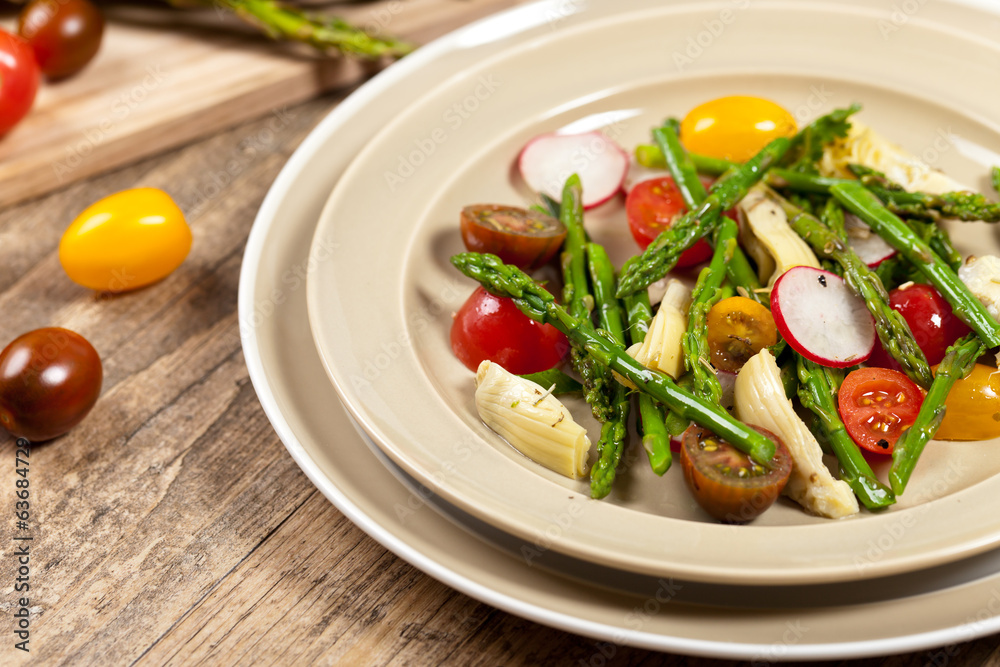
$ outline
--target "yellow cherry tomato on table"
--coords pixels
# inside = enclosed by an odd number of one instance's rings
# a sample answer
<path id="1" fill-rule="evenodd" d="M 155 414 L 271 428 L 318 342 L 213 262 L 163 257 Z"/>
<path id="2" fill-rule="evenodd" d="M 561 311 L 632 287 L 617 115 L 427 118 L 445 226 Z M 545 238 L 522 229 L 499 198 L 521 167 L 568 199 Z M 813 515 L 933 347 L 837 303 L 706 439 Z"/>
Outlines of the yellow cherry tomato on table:
<path id="1" fill-rule="evenodd" d="M 91 205 L 76 218 L 63 235 L 59 249 L 60 262 L 69 277 L 80 285 L 99 291 L 121 292 L 139 288 L 163 279 L 182 264 L 192 245 L 192 235 L 182 212 L 166 192 L 154 188 L 136 188 L 113 194 Z"/>
<path id="2" fill-rule="evenodd" d="M 981 364 L 976 364 L 970 374 L 954 384 L 945 402 L 946 409 L 945 416 L 935 438 L 941 440 L 982 440 L 1000 437 L 1000 371 L 993 367 Z M 932 368 L 936 372 L 937 366 Z"/>
<path id="3" fill-rule="evenodd" d="M 738 162 L 744 162 L 752 157 L 771 141 L 779 137 L 793 137 L 797 131 L 796 121 L 788 111 L 775 103 L 762 98 L 750 96 L 727 96 L 704 103 L 693 109 L 683 119 L 680 129 L 680 138 L 687 150 L 713 157 Z"/>

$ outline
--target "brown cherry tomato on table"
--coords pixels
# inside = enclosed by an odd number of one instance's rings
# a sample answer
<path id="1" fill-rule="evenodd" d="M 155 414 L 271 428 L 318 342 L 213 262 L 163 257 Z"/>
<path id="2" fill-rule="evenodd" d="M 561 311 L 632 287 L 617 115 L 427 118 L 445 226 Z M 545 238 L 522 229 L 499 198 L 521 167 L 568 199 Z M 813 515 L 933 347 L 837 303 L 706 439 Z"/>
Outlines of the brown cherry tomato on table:
<path id="1" fill-rule="evenodd" d="M 96 6 L 88 0 L 31 0 L 20 13 L 18 21 L 18 32 L 31 46 L 41 70 L 50 79 L 60 79 L 76 73 L 88 64 L 98 52 L 102 40 L 104 25 L 103 16 Z"/>
<path id="2" fill-rule="evenodd" d="M 772 505 L 788 481 L 792 467 L 792 459 L 787 447 L 777 436 L 763 428 L 752 427 L 773 440 L 778 447 L 769 469 L 752 461 L 747 455 L 701 426 L 691 425 L 682 436 L 680 460 L 686 483 L 700 506 L 715 519 L 729 523 L 743 523 L 755 519 Z"/>
<path id="3" fill-rule="evenodd" d="M 49 440 L 64 434 L 77 425 L 89 412 L 99 397 L 103 379 L 103 372 L 100 357 L 89 342 L 77 333 L 61 328 L 43 328 L 26 333 L 11 342 L 0 354 L 0 424 L 13 435 L 35 442 Z"/>
<path id="4" fill-rule="evenodd" d="M 933 286 L 925 284 L 914 284 L 907 287 L 894 289 L 889 293 L 891 307 L 900 312 L 910 328 L 918 345 L 925 355 L 930 366 L 941 362 L 945 355 L 947 348 L 957 340 L 970 332 L 970 328 L 955 315 L 951 306 Z M 867 363 L 872 366 L 901 370 L 900 366 L 885 350 L 878 340 L 875 348 Z"/>
<path id="5" fill-rule="evenodd" d="M 737 373 L 749 359 L 763 348 L 777 344 L 777 330 L 771 313 L 766 307 L 747 297 L 735 296 L 721 300 L 711 308 L 706 318 L 707 338 L 712 357 L 712 363 L 717 369 Z"/>
<path id="6" fill-rule="evenodd" d="M 535 322 L 519 311 L 510 298 L 495 296 L 479 286 L 455 315 L 451 330 L 451 346 L 456 357 L 471 370 L 475 371 L 483 360 L 491 360 L 513 374 L 527 374 L 550 369 L 560 361 L 569 349 L 569 344 L 565 336 L 551 325 Z"/>
<path id="7" fill-rule="evenodd" d="M 849 435 L 860 446 L 872 452 L 883 454 L 892 454 L 894 445 L 904 430 L 914 423 L 924 398 L 922 390 L 905 375 L 890 369 L 868 367 L 855 370 L 848 374 L 838 391 L 838 409 Z"/>
<path id="8" fill-rule="evenodd" d="M 30 110 L 36 95 L 40 77 L 39 67 L 28 43 L 19 37 L 0 29 L 0 136 L 4 135 L 18 123 Z"/>
<path id="9" fill-rule="evenodd" d="M 566 229 L 560 221 L 546 214 L 517 207 L 488 204 L 479 204 L 462 208 L 460 225 L 463 241 L 468 251 L 495 254 L 506 263 L 515 265 L 527 271 L 538 269 L 552 259 L 560 249 L 566 236 Z"/>

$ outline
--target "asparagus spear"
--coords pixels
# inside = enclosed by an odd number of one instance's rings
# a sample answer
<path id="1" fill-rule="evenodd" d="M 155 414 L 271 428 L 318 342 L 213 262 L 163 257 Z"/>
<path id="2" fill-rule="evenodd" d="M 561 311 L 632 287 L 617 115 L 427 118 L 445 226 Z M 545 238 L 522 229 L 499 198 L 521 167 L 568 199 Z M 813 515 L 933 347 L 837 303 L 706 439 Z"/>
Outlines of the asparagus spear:
<path id="1" fill-rule="evenodd" d="M 697 173 L 696 165 L 681 144 L 677 132 L 677 120 L 670 120 L 662 127 L 654 130 L 653 135 L 675 182 L 690 211 L 701 205 L 708 195 Z M 733 243 L 729 258 L 723 268 L 734 285 L 743 287 L 748 296 L 762 303 L 763 296 L 755 290 L 761 287 L 756 273 L 737 243 Z"/>
<path id="2" fill-rule="evenodd" d="M 782 161 L 782 166 L 788 166 L 792 171 L 813 173 L 817 171 L 816 164 L 821 158 L 825 146 L 836 139 L 846 136 L 851 124 L 848 118 L 862 108 L 859 104 L 855 103 L 846 108 L 838 109 L 816 119 L 796 135 L 791 149 Z"/>
<path id="3" fill-rule="evenodd" d="M 720 221 L 715 238 L 715 248 L 710 265 L 702 270 L 692 292 L 692 301 L 688 310 L 688 328 L 682 339 L 686 367 L 692 375 L 694 393 L 716 404 L 721 404 L 722 389 L 717 376 L 711 365 L 711 354 L 707 337 L 707 315 L 712 306 L 719 301 L 722 295 L 721 285 L 725 277 L 725 266 L 731 259 L 733 250 L 736 246 L 737 227 L 734 221 L 724 217 Z"/>
<path id="4" fill-rule="evenodd" d="M 903 316 L 889 305 L 889 297 L 881 281 L 839 236 L 818 219 L 796 207 L 769 188 L 762 185 L 770 198 L 781 206 L 788 218 L 789 225 L 808 243 L 819 256 L 832 258 L 841 267 L 844 278 L 850 288 L 863 299 L 874 319 L 878 336 L 887 352 L 900 363 L 905 373 L 918 384 L 924 387 L 931 386 L 932 376 L 926 359 Z M 835 217 L 839 207 L 827 213 Z"/>
<path id="5" fill-rule="evenodd" d="M 714 184 L 710 193 L 703 203 L 679 218 L 650 244 L 637 261 L 628 265 L 619 280 L 618 295 L 623 296 L 645 288 L 668 273 L 675 265 L 679 256 L 714 228 L 722 212 L 732 206 L 745 196 L 747 189 L 760 180 L 766 170 L 784 155 L 791 142 L 785 138 L 776 138 L 745 164 L 733 167 Z"/>
<path id="6" fill-rule="evenodd" d="M 841 478 L 847 482 L 862 503 L 871 510 L 887 507 L 896 501 L 891 490 L 877 480 L 874 473 L 850 436 L 841 420 L 835 403 L 836 395 L 843 377 L 842 370 L 824 367 L 796 354 L 799 382 L 798 395 L 801 403 L 818 417 L 818 425 L 824 437 L 833 450 L 840 464 Z"/>
<path id="7" fill-rule="evenodd" d="M 570 376 L 555 368 L 548 370 L 519 376 L 546 388 L 552 388 L 552 395 L 558 395 L 573 393 L 580 393 L 584 390 L 582 384 Z"/>
<path id="8" fill-rule="evenodd" d="M 606 497 L 611 489 L 622 455 L 627 434 L 627 423 L 630 403 L 625 385 L 614 381 L 609 387 L 612 413 L 612 417 L 603 423 L 598 444 L 598 460 L 591 470 L 591 496 L 596 499 Z M 600 329 L 617 345 L 625 347 L 623 315 L 621 306 L 614 294 L 615 282 L 615 272 L 603 247 L 594 243 L 588 243 L 586 247 L 588 265 L 593 287 Z"/>
<path id="9" fill-rule="evenodd" d="M 993 188 L 996 192 L 1000 193 L 1000 167 L 995 166 L 991 168 L 991 184 Z"/>
<path id="10" fill-rule="evenodd" d="M 877 170 L 852 163 L 849 168 L 852 172 L 897 214 L 924 217 L 936 221 L 942 218 L 953 218 L 965 221 L 975 221 L 996 222 L 1000 221 L 1000 205 L 989 200 L 981 194 L 968 191 L 959 191 L 940 194 L 933 194 L 922 192 L 909 192 Z"/>
<path id="11" fill-rule="evenodd" d="M 869 191 L 860 182 L 849 182 L 833 186 L 830 191 L 846 208 L 858 216 L 920 270 L 952 306 L 955 314 L 974 330 L 989 348 L 1000 347 L 1000 327 L 977 298 L 973 296 L 951 268 L 921 239 L 897 217 L 885 208 L 876 196 Z"/>
<path id="12" fill-rule="evenodd" d="M 903 493 L 919 457 L 928 441 L 932 439 L 945 416 L 945 399 L 956 381 L 965 377 L 973 368 L 977 359 L 985 352 L 985 345 L 975 334 L 969 334 L 948 348 L 946 354 L 938 368 L 933 382 L 925 397 L 914 423 L 903 432 L 895 444 L 892 456 L 893 461 L 889 475 L 892 490 L 897 494 Z"/>
<path id="13" fill-rule="evenodd" d="M 650 144 L 641 144 L 636 147 L 635 152 L 636 161 L 642 166 L 653 169 L 667 169 L 667 164 L 664 155 L 659 146 Z M 695 153 L 689 153 L 690 157 L 699 173 L 717 176 L 722 174 L 732 167 L 734 163 L 724 159 L 707 156 Z"/>
<path id="14" fill-rule="evenodd" d="M 733 418 L 719 407 L 680 388 L 667 375 L 647 369 L 629 356 L 621 346 L 601 335 L 586 321 L 575 317 L 555 301 L 553 296 L 517 267 L 506 265 L 494 255 L 467 252 L 452 256 L 451 261 L 462 273 L 476 280 L 493 293 L 510 297 L 518 308 L 534 321 L 551 324 L 584 348 L 601 364 L 625 377 L 639 389 L 684 417 L 701 425 L 732 444 L 762 465 L 768 465 L 775 452 L 775 445 L 773 441 Z"/>
<path id="15" fill-rule="evenodd" d="M 582 187 L 578 175 L 574 174 L 569 177 L 564 185 L 562 202 L 560 208 L 560 220 L 568 230 L 561 258 L 564 282 L 563 300 L 571 314 L 576 318 L 589 320 L 594 306 L 594 299 L 590 292 L 587 270 L 586 245 L 588 241 L 583 225 Z M 571 349 L 571 363 L 583 381 L 585 399 L 591 407 L 594 417 L 603 424 L 615 416 L 609 391 L 613 388 L 613 382 L 606 370 L 592 359 L 580 345 L 573 345 Z"/>
<path id="16" fill-rule="evenodd" d="M 663 410 L 650 395 L 641 392 L 638 396 L 639 419 L 638 425 L 642 438 L 642 443 L 652 469 L 657 475 L 662 476 L 672 463 L 672 456 L 669 445 L 671 435 L 665 421 Z M 647 290 L 642 290 L 624 298 L 624 303 L 628 317 L 628 330 L 631 344 L 641 343 L 648 332 L 649 323 L 652 318 L 652 312 Z"/>
<path id="17" fill-rule="evenodd" d="M 411 44 L 388 37 L 379 36 L 350 24 L 338 18 L 305 11 L 273 0 L 166 0 L 172 5 L 184 7 L 192 4 L 210 6 L 228 10 L 245 21 L 257 27 L 271 38 L 302 42 L 323 53 L 328 53 L 333 50 L 346 54 L 371 59 L 386 57 L 402 57 L 417 48 Z"/>

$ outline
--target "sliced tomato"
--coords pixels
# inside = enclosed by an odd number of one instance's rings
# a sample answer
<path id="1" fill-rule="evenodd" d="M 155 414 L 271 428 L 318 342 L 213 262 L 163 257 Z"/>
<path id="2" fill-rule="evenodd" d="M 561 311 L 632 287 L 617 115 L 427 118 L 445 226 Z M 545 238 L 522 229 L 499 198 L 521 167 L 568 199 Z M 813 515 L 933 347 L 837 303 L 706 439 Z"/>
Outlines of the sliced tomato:
<path id="1" fill-rule="evenodd" d="M 918 345 L 924 353 L 930 366 L 940 363 L 946 352 L 947 348 L 970 331 L 969 327 L 955 315 L 951 306 L 933 286 L 925 284 L 915 284 L 904 288 L 895 288 L 890 293 L 890 305 L 902 314 L 910 328 Z M 901 371 L 900 365 L 885 351 L 879 341 L 867 363 L 872 365 Z"/>
<path id="2" fill-rule="evenodd" d="M 884 454 L 891 454 L 895 443 L 904 429 L 912 425 L 916 418 L 923 400 L 923 391 L 904 374 L 890 369 L 866 367 L 851 372 L 844 380 L 838 394 L 838 406 L 841 417 L 849 434 L 856 443 L 869 451 Z"/>
<path id="3" fill-rule="evenodd" d="M 569 349 L 569 343 L 565 336 L 551 325 L 535 322 L 521 312 L 510 298 L 495 296 L 479 286 L 455 315 L 451 330 L 451 346 L 456 357 L 471 370 L 475 371 L 483 360 L 489 360 L 497 363 L 510 372 L 516 374 L 528 374 L 550 369 L 560 361 Z"/>
<path id="4" fill-rule="evenodd" d="M 950 391 L 945 402 L 946 409 L 944 418 L 934 438 L 942 440 L 985 440 L 1000 437 L 1000 373 L 996 368 L 977 363 L 966 377 L 956 382 Z"/>
<path id="5" fill-rule="evenodd" d="M 711 308 L 706 319 L 707 338 L 712 357 L 712 363 L 717 369 L 736 373 L 749 359 L 763 348 L 777 343 L 777 330 L 772 315 L 766 307 L 748 297 L 734 296 L 720 301 Z"/>
<path id="6" fill-rule="evenodd" d="M 529 271 L 539 268 L 548 262 L 560 250 L 566 235 L 566 228 L 560 221 L 546 214 L 517 207 L 489 204 L 478 204 L 463 208 L 461 214 L 461 234 L 466 248 L 473 252 L 490 253 L 498 256 L 505 262 Z"/>
<path id="7" fill-rule="evenodd" d="M 714 518 L 729 523 L 745 523 L 756 518 L 773 504 L 787 482 L 792 468 L 792 460 L 788 449 L 779 438 L 765 429 L 753 427 L 771 439 L 778 445 L 769 469 L 754 462 L 745 454 L 703 427 L 693 424 L 683 433 L 680 459 L 686 483 L 700 506 Z"/>

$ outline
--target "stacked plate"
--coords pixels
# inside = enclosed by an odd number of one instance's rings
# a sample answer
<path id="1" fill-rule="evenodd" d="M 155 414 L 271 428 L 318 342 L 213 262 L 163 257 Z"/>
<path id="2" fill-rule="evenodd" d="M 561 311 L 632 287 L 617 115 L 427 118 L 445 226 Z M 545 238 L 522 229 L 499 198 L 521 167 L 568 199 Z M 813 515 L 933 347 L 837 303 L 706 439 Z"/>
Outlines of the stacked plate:
<path id="1" fill-rule="evenodd" d="M 802 120 L 857 100 L 865 105 L 863 120 L 961 181 L 985 188 L 988 167 L 1000 163 L 1000 90 L 983 86 L 1000 67 L 1000 18 L 989 7 L 947 2 L 875 9 L 863 2 L 698 2 L 557 0 L 518 8 L 462 29 L 392 66 L 341 104 L 307 139 L 275 182 L 252 230 L 241 279 L 240 309 L 246 359 L 261 403 L 291 454 L 318 488 L 366 532 L 425 572 L 485 602 L 543 623 L 615 642 L 686 653 L 765 660 L 873 655 L 953 643 L 1000 630 L 1000 511 L 1000 450 L 992 443 L 936 443 L 927 450 L 903 500 L 889 512 L 833 522 L 808 516 L 784 503 L 746 527 L 709 523 L 687 495 L 677 469 L 658 479 L 634 453 L 610 499 L 589 501 L 586 486 L 549 473 L 519 455 L 483 426 L 474 412 L 472 374 L 451 356 L 448 340 L 450 316 L 473 289 L 446 261 L 461 248 L 456 213 L 470 202 L 525 202 L 530 195 L 510 172 L 519 149 L 532 136 L 547 131 L 601 129 L 625 147 L 647 141 L 649 127 L 722 94 L 753 94 L 776 100 Z M 588 229 L 620 262 L 635 249 L 614 201 L 588 214 Z M 991 229 L 972 224 L 952 231 L 960 250 L 982 254 L 1000 246 Z"/>

